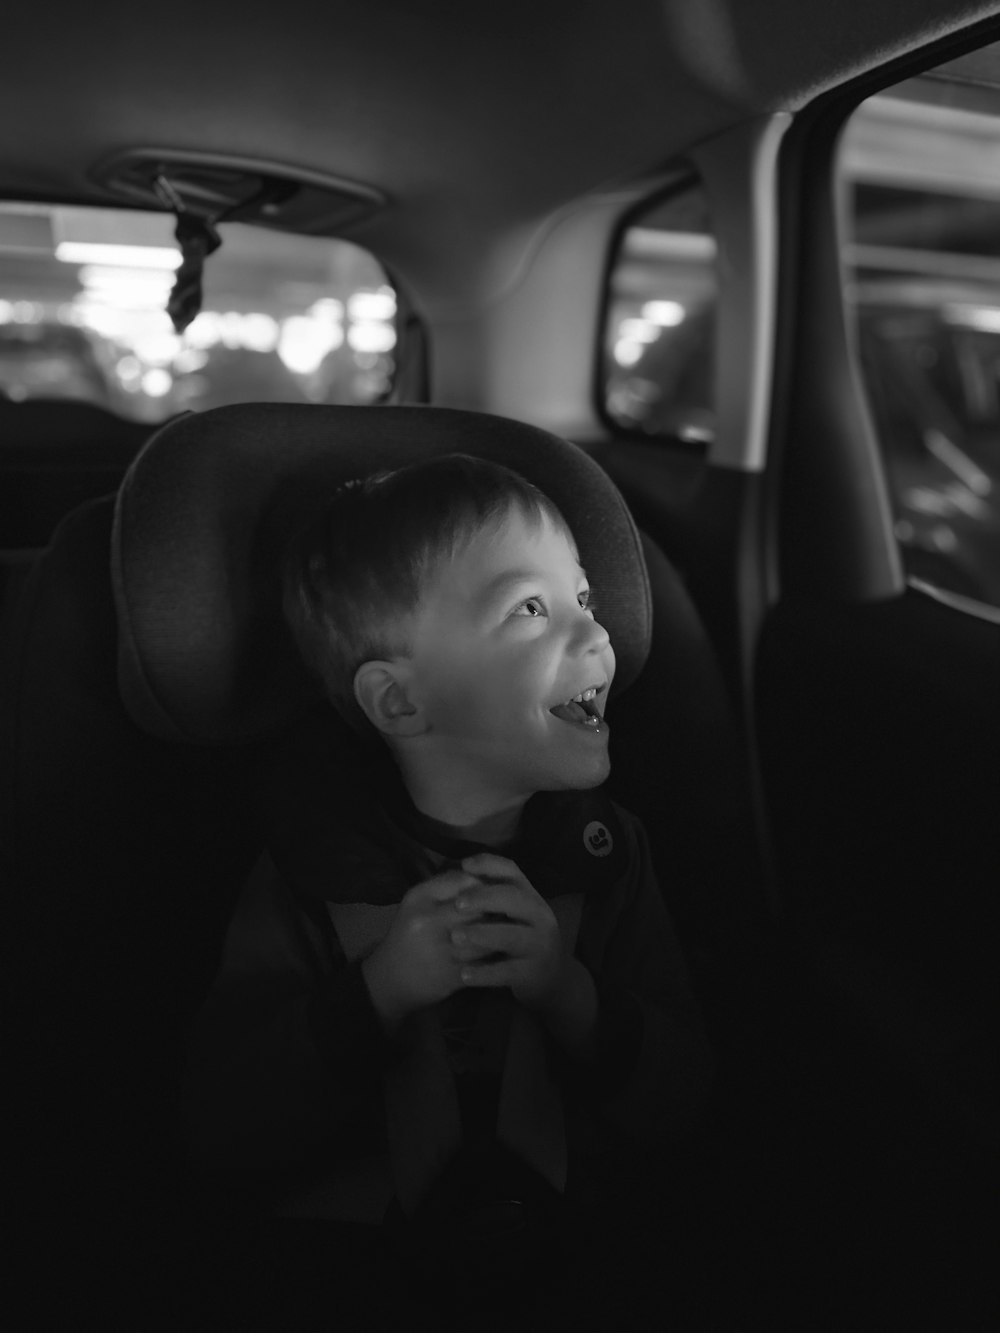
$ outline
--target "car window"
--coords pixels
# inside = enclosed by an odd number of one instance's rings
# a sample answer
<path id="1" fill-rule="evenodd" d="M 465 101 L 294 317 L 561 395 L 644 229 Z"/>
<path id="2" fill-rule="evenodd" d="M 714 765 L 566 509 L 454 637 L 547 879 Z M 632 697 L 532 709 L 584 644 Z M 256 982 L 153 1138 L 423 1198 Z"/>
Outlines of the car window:
<path id="1" fill-rule="evenodd" d="M 133 419 L 155 423 L 183 410 L 201 410 L 244 400 L 363 404 L 383 399 L 392 384 L 396 297 L 377 261 L 363 249 L 340 240 L 290 234 L 238 223 L 220 224 L 221 246 L 205 263 L 201 312 L 181 335 L 176 334 L 165 309 L 180 255 L 174 239 L 174 218 L 161 212 L 0 203 L 0 392 L 15 400 L 43 397 L 84 399 Z"/>
<path id="2" fill-rule="evenodd" d="M 603 410 L 615 426 L 649 436 L 661 435 L 704 447 L 712 441 L 715 431 L 713 388 L 715 313 L 717 289 L 715 269 L 716 242 L 711 229 L 705 190 L 692 175 L 675 184 L 668 194 L 631 217 L 623 231 L 614 257 L 609 282 L 600 385 Z"/>
<path id="3" fill-rule="evenodd" d="M 931 73 L 898 85 L 862 103 L 845 128 L 838 160 L 846 217 L 844 252 L 845 296 L 854 331 L 859 363 L 886 466 L 897 538 L 908 575 L 945 592 L 1000 606 L 1000 105 L 972 78 L 955 80 L 954 62 L 947 81 Z"/>

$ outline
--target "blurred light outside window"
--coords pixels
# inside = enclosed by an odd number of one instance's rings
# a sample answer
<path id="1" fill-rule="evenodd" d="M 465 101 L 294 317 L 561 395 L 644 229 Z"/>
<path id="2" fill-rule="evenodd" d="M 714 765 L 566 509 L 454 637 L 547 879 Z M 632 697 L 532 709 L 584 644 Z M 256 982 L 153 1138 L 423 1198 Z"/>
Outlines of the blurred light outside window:
<path id="1" fill-rule="evenodd" d="M 715 271 L 716 244 L 710 226 L 704 190 L 694 178 L 689 177 L 633 218 L 624 230 L 611 272 L 604 341 L 601 388 L 605 412 L 617 427 L 649 436 L 663 436 L 704 447 L 714 438 L 715 422 L 713 395 L 714 339 L 717 290 Z"/>
<path id="2" fill-rule="evenodd" d="M 847 223 L 844 244 L 845 294 L 872 416 L 883 452 L 894 514 L 895 531 L 908 577 L 927 586 L 1000 607 L 1000 47 L 993 46 L 868 98 L 849 120 L 841 140 L 839 166 Z"/>
<path id="3" fill-rule="evenodd" d="M 167 214 L 0 202 L 0 393 L 11 399 L 74 398 L 96 403 L 122 416 L 155 424 L 177 413 L 246 401 L 365 404 L 382 400 L 391 388 L 396 340 L 395 295 L 378 263 L 364 250 L 341 240 L 293 235 L 235 223 L 220 225 L 222 245 L 205 263 L 202 310 L 181 336 L 175 333 L 165 309 L 180 256 L 173 238 L 174 220 Z"/>

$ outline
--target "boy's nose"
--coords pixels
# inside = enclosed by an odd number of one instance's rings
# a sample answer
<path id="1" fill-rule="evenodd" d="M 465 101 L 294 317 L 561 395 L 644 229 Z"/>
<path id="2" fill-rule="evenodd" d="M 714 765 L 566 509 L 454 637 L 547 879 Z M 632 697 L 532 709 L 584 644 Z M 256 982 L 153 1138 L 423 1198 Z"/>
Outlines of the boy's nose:
<path id="1" fill-rule="evenodd" d="M 579 644 L 581 652 L 587 652 L 600 653 L 610 646 L 610 636 L 602 624 L 598 621 L 588 616 L 583 616 L 578 623 Z"/>

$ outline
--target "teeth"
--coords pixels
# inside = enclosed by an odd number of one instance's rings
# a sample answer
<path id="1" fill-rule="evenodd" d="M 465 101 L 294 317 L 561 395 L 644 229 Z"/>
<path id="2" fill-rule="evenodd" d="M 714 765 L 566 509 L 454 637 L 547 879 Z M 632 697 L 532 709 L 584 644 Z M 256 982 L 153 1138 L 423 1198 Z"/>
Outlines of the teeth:
<path id="1" fill-rule="evenodd" d="M 582 703 L 591 700 L 596 697 L 597 689 L 592 687 L 575 696 L 572 702 Z"/>

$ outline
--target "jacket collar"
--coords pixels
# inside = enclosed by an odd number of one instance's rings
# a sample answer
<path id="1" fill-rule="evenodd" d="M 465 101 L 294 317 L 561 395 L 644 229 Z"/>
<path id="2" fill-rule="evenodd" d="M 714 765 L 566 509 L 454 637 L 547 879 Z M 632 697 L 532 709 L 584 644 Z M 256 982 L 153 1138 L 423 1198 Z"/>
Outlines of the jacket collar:
<path id="1" fill-rule="evenodd" d="M 333 901 L 387 905 L 398 902 L 408 889 L 446 864 L 455 864 L 475 853 L 489 850 L 515 861 L 538 892 L 548 899 L 569 892 L 592 892 L 620 877 L 627 864 L 624 833 L 616 811 L 604 789 L 538 793 L 527 802 L 517 836 L 503 849 L 455 838 L 416 809 L 388 753 L 359 743 L 336 718 L 311 715 L 312 723 L 296 729 L 265 786 L 264 807 L 270 854 L 296 894 Z"/>

